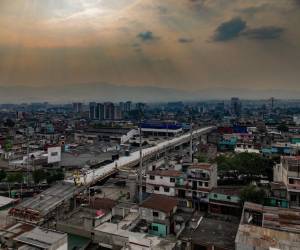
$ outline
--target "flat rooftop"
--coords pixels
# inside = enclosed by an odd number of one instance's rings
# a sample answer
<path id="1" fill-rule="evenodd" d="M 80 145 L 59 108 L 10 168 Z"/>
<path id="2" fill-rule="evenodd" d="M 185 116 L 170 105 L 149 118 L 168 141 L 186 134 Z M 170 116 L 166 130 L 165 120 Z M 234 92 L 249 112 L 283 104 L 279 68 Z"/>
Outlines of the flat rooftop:
<path id="1" fill-rule="evenodd" d="M 235 223 L 231 223 L 220 220 L 208 218 L 203 217 L 199 225 L 196 230 L 191 230 L 190 228 L 186 228 L 182 233 L 180 237 L 182 238 L 191 239 L 193 244 L 209 246 L 212 245 L 221 249 L 235 249 L 235 239 L 238 228 L 239 225 Z"/>
<path id="2" fill-rule="evenodd" d="M 51 247 L 52 245 L 56 244 L 60 241 L 61 241 L 65 238 L 67 243 L 67 234 L 65 233 L 47 229 L 42 228 L 38 227 L 35 227 L 32 231 L 26 232 L 19 236 L 15 238 L 16 241 L 40 248 L 47 249 Z"/>
<path id="3" fill-rule="evenodd" d="M 10 211 L 12 216 L 15 211 L 22 211 L 37 212 L 42 217 L 46 215 L 57 207 L 62 204 L 63 201 L 68 200 L 73 196 L 75 192 L 80 190 L 72 183 L 65 182 L 61 182 L 46 190 L 40 194 L 28 199 L 23 201 Z M 16 217 L 20 218 L 19 216 Z"/>
<path id="4" fill-rule="evenodd" d="M 289 249 L 293 250 L 300 249 L 300 234 L 282 231 L 259 227 L 258 226 L 241 224 L 239 227 L 238 232 L 236 238 L 236 243 L 248 249 L 268 249 L 271 247 L 277 249 Z"/>

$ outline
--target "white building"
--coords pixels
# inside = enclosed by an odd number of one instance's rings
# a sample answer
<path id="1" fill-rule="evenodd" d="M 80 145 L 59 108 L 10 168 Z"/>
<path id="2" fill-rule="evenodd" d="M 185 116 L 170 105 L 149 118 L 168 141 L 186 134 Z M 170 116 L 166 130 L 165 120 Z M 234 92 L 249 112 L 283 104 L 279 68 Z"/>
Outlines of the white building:
<path id="1" fill-rule="evenodd" d="M 156 170 L 154 171 L 150 171 L 147 173 L 146 180 L 146 192 L 150 193 L 159 194 L 170 196 L 176 196 L 176 194 L 175 187 L 176 183 L 180 177 L 183 177 L 183 173 L 179 171 L 173 170 Z"/>

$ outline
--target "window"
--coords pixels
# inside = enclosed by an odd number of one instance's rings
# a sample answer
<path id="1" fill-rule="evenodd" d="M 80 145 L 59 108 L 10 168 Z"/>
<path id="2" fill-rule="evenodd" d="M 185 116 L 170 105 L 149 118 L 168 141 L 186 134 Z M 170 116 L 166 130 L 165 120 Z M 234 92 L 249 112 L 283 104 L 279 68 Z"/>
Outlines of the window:
<path id="1" fill-rule="evenodd" d="M 54 156 L 58 156 L 58 152 L 51 152 L 51 156 L 54 157 Z"/>
<path id="2" fill-rule="evenodd" d="M 155 186 L 154 189 L 155 191 L 159 191 L 160 190 L 159 186 Z"/>
<path id="3" fill-rule="evenodd" d="M 150 174 L 150 178 L 149 176 L 150 180 L 155 180 L 155 176 L 151 175 Z"/>
<path id="4" fill-rule="evenodd" d="M 289 179 L 289 184 L 294 184 L 294 179 Z"/>
<path id="5" fill-rule="evenodd" d="M 208 182 L 205 182 L 205 187 L 208 187 Z"/>
<path id="6" fill-rule="evenodd" d="M 291 195 L 290 198 L 291 201 L 293 202 L 297 201 L 297 196 L 295 195 Z"/>
<path id="7" fill-rule="evenodd" d="M 163 179 L 163 176 L 160 176 L 160 179 Z"/>
<path id="8" fill-rule="evenodd" d="M 160 216 L 159 215 L 159 213 L 157 212 L 153 212 L 153 216 L 156 217 Z"/>
<path id="9" fill-rule="evenodd" d="M 175 178 L 170 178 L 170 182 L 174 182 L 173 183 L 175 182 Z"/>
<path id="10" fill-rule="evenodd" d="M 227 199 L 230 200 L 231 200 L 231 196 L 227 196 Z"/>
<path id="11" fill-rule="evenodd" d="M 214 198 L 217 198 L 219 196 L 216 194 L 214 194 Z"/>
<path id="12" fill-rule="evenodd" d="M 169 187 L 164 187 L 164 192 L 169 192 Z"/>
<path id="13" fill-rule="evenodd" d="M 158 231 L 158 226 L 153 226 L 151 227 L 153 231 Z"/>

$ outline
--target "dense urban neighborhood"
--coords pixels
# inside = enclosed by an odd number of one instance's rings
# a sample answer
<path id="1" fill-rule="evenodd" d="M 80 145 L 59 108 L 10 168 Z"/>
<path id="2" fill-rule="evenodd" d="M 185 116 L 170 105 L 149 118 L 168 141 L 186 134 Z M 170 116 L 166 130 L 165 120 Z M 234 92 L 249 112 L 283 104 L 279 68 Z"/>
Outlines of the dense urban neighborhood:
<path id="1" fill-rule="evenodd" d="M 295 250 L 300 249 L 300 102 L 275 99 L 250 101 L 235 97 L 230 100 L 219 101 L 152 103 L 114 102 L 99 102 L 63 104 L 40 103 L 0 104 L 0 249 L 60 249 L 111 249 L 234 250 Z"/>

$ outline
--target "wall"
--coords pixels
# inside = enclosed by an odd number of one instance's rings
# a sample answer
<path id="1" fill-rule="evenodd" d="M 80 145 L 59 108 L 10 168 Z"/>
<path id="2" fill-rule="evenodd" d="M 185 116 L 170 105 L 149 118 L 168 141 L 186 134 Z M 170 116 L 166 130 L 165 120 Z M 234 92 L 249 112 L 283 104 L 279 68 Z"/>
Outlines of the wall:
<path id="1" fill-rule="evenodd" d="M 149 231 L 150 234 L 162 237 L 166 237 L 169 232 L 168 233 L 168 229 L 167 226 L 162 224 L 156 223 L 152 223 L 151 225 L 151 229 Z M 159 230 L 153 230 L 153 227 L 155 227 Z"/>

